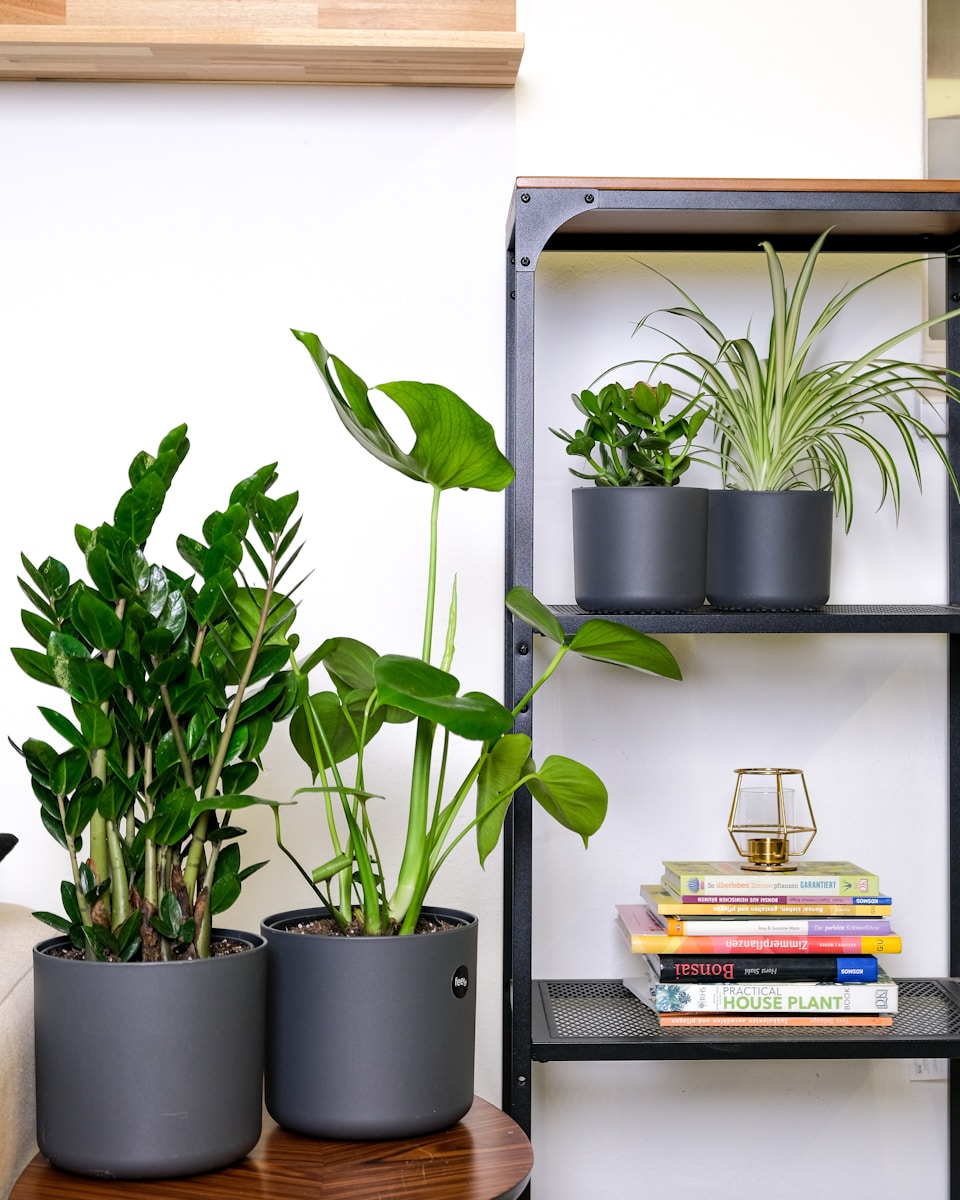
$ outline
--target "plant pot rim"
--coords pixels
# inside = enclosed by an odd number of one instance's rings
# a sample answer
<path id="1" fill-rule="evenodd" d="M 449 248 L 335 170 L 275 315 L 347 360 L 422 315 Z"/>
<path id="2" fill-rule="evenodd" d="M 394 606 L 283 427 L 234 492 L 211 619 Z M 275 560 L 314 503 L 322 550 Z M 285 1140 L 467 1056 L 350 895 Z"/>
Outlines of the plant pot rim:
<path id="1" fill-rule="evenodd" d="M 642 484 L 615 486 L 592 484 L 579 484 L 574 486 L 572 490 L 576 491 L 614 493 L 652 492 L 663 493 L 680 491 L 689 492 L 699 492 L 713 490 L 699 485 L 685 485 L 682 481 L 675 484 L 662 485 Z"/>
<path id="2" fill-rule="evenodd" d="M 184 959 L 162 962 L 144 962 L 138 961 L 123 963 L 62 957 L 51 955 L 50 951 L 66 944 L 71 944 L 68 935 L 55 935 L 45 939 L 34 945 L 33 950 L 34 957 L 42 957 L 46 960 L 81 965 L 91 968 L 112 968 L 128 966 L 150 968 L 171 968 L 189 964 L 213 963 L 234 958 L 234 955 L 219 955 L 208 958 Z M 215 927 L 211 934 L 217 938 L 236 941 L 247 945 L 250 950 L 260 950 L 266 948 L 266 939 L 260 934 L 245 930 Z"/>
<path id="3" fill-rule="evenodd" d="M 287 927 L 297 922 L 330 915 L 328 907 L 321 905 L 315 905 L 302 908 L 275 913 L 262 919 L 261 930 L 275 934 L 290 934 L 294 936 L 303 936 Z M 423 914 L 441 916 L 456 923 L 454 928 L 433 930 L 429 936 L 444 936 L 456 933 L 466 927 L 478 924 L 478 917 L 467 911 L 438 905 L 434 906 L 425 905 L 422 910 Z M 390 936 L 352 936 L 332 939 L 353 944 L 393 944 L 407 939 Z"/>

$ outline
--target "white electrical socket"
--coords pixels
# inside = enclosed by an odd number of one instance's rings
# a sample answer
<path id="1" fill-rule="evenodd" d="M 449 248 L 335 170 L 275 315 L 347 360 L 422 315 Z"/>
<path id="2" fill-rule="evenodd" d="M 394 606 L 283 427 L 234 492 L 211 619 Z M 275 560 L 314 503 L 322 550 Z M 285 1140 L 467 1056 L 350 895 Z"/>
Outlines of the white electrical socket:
<path id="1" fill-rule="evenodd" d="M 946 1080 L 948 1076 L 948 1060 L 935 1058 L 918 1058 L 910 1061 L 909 1068 L 909 1076 L 911 1081 L 931 1081 Z"/>

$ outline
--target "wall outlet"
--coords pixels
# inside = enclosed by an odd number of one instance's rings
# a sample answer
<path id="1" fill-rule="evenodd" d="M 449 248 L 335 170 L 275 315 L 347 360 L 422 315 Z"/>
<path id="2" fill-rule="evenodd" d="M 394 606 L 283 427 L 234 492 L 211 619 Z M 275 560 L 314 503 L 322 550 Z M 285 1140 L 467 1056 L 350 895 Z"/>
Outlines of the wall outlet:
<path id="1" fill-rule="evenodd" d="M 948 1076 L 948 1060 L 936 1058 L 920 1058 L 909 1061 L 909 1077 L 911 1081 L 931 1081 L 946 1080 Z"/>

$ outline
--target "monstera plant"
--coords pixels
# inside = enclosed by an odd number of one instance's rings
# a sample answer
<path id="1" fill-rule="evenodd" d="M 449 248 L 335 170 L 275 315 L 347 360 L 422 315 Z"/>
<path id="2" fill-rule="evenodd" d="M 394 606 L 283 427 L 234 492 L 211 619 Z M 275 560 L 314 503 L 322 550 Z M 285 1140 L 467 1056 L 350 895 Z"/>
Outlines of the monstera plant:
<path id="1" fill-rule="evenodd" d="M 450 586 L 445 627 L 438 632 L 438 513 L 443 494 L 452 489 L 504 490 L 513 479 L 513 468 L 497 447 L 491 425 L 453 392 L 440 385 L 405 381 L 377 385 L 378 394 L 399 406 L 416 436 L 411 450 L 403 450 L 376 413 L 368 386 L 312 333 L 294 331 L 314 361 L 336 412 L 350 434 L 376 459 L 428 489 L 426 529 L 429 565 L 423 602 L 420 655 L 382 654 L 355 638 L 333 636 L 298 668 L 307 675 L 322 667 L 330 684 L 302 701 L 290 725 L 294 742 L 314 778 L 309 790 L 321 796 L 331 852 L 310 870 L 297 865 L 342 929 L 369 935 L 414 932 L 427 892 L 454 847 L 472 833 L 482 863 L 497 844 L 510 799 L 524 785 L 552 818 L 587 840 L 600 826 L 606 813 L 607 789 L 590 767 L 558 754 L 535 762 L 529 736 L 512 731 L 517 716 L 570 653 L 678 679 L 681 671 L 665 645 L 633 628 L 604 619 L 592 619 L 567 636 L 553 614 L 526 589 L 516 587 L 505 599 L 510 611 L 556 645 L 555 654 L 531 690 L 510 709 L 489 695 L 462 689 L 452 670 L 455 642 L 466 635 L 458 626 L 456 580 Z M 398 802 L 375 791 L 367 750 L 376 733 L 387 723 L 412 724 L 404 852 L 395 881 L 388 881 L 374 831 L 377 807 Z M 461 738 L 476 748 L 465 774 L 452 778 L 451 742 Z M 471 796 L 474 804 L 467 822 L 458 820 Z"/>

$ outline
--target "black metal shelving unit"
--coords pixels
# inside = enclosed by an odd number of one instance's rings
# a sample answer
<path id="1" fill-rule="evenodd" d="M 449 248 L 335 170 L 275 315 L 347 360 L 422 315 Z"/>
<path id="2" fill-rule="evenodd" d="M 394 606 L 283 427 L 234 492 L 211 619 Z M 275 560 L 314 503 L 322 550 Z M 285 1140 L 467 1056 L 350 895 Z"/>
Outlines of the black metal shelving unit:
<path id="1" fill-rule="evenodd" d="M 938 254 L 960 249 L 960 181 L 557 179 L 517 179 L 507 226 L 507 451 L 518 473 L 506 499 L 506 584 L 533 587 L 535 279 L 540 255 L 554 251 L 753 251 L 761 240 L 771 239 L 779 249 L 806 250 L 823 228 L 832 227 L 828 251 Z M 901 1009 L 892 1027 L 878 1029 L 664 1030 L 618 980 L 536 980 L 532 978 L 532 820 L 530 795 L 520 792 L 513 803 L 505 829 L 504 913 L 503 1106 L 530 1133 L 532 1062 L 586 1060 L 960 1057 L 960 904 L 960 889 L 950 893 L 950 978 L 901 980 Z M 731 613 L 704 607 L 693 612 L 611 616 L 655 634 L 937 633 L 945 635 L 948 656 L 950 875 L 960 875 L 960 668 L 960 506 L 951 501 L 948 532 L 949 594 L 947 605 L 834 605 L 806 613 Z M 505 686 L 508 705 L 514 705 L 532 684 L 531 630 L 508 615 L 505 632 Z M 960 1181 L 960 1072 L 950 1072 L 951 1178 Z M 950 404 L 946 445 L 954 467 L 960 474 L 960 418 Z M 960 371 L 960 321 L 948 324 L 947 367 Z M 960 304 L 960 264 L 950 259 L 947 270 L 948 308 Z M 571 632 L 588 615 L 570 604 L 553 608 L 565 629 Z M 524 713 L 517 727 L 532 734 L 533 710 Z"/>

